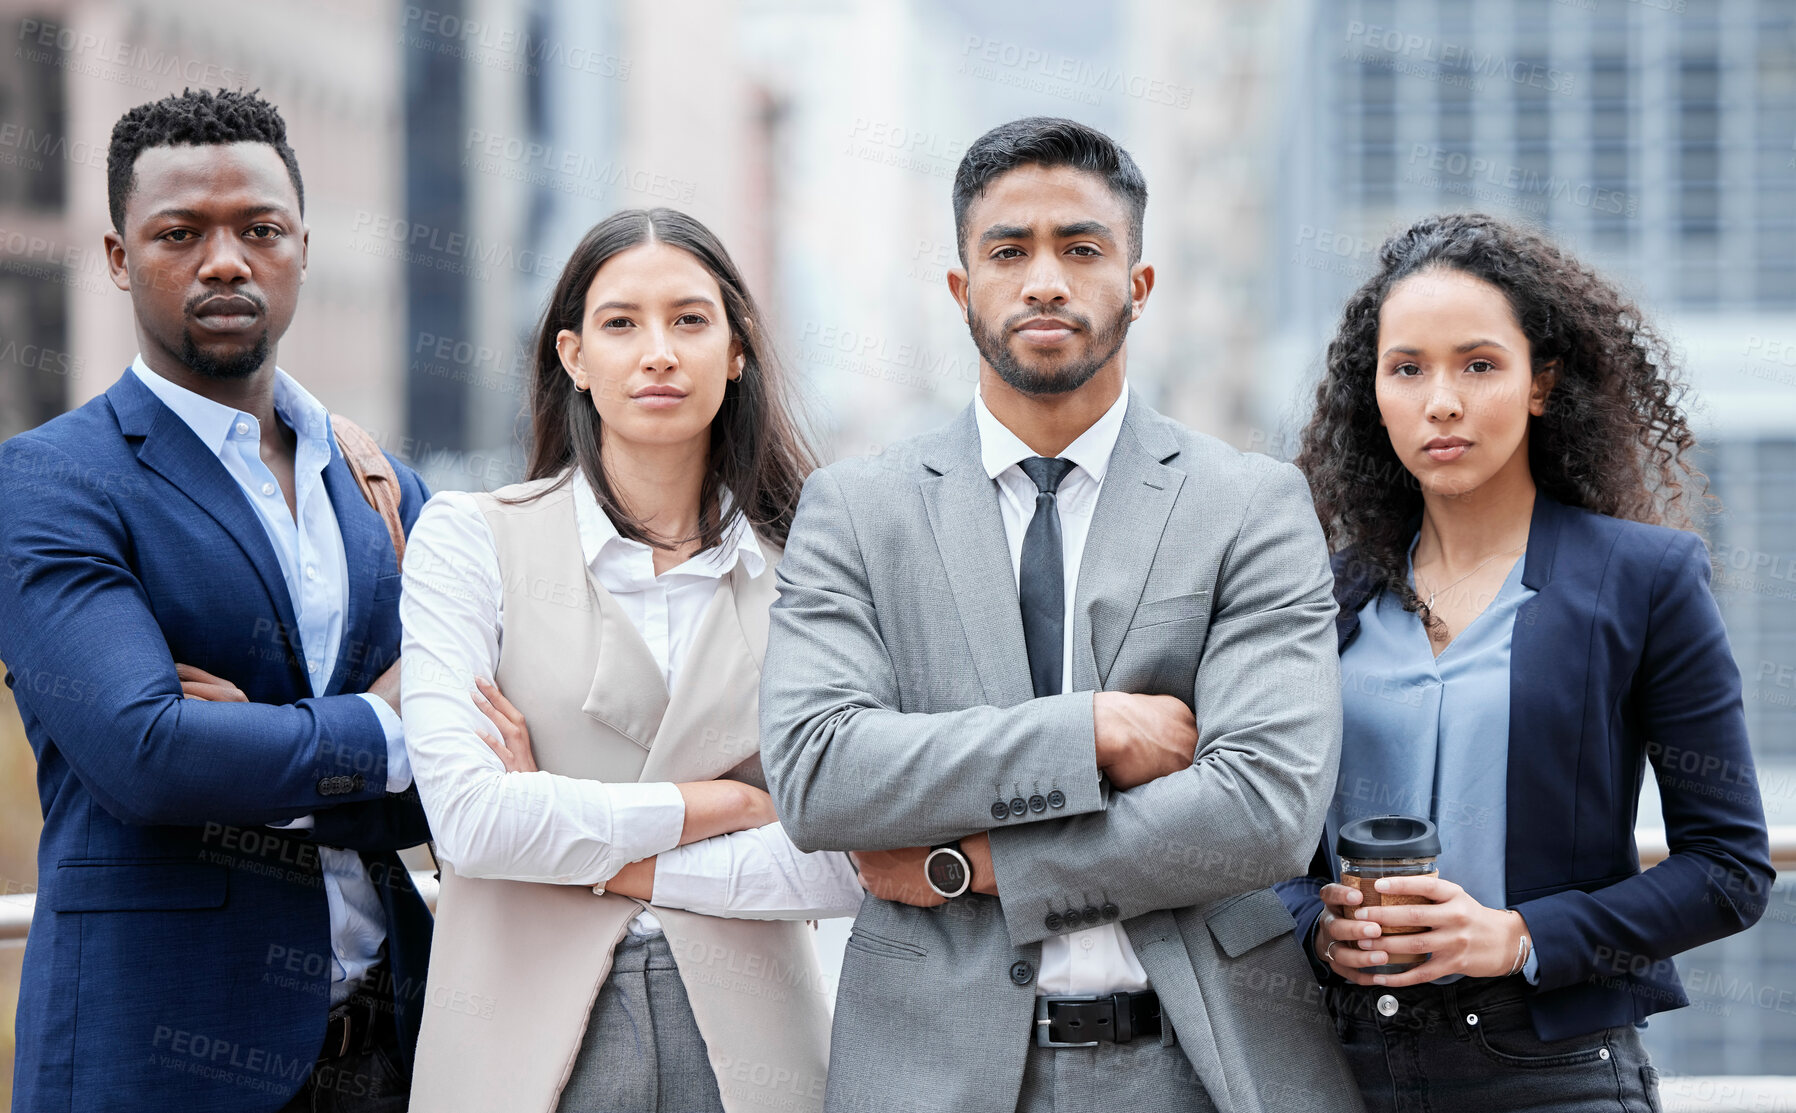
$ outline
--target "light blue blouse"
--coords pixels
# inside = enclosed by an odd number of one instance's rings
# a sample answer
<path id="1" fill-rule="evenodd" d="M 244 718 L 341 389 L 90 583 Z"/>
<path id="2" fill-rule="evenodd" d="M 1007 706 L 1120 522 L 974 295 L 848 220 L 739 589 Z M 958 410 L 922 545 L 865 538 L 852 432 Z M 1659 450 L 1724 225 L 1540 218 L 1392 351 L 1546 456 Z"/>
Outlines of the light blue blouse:
<path id="1" fill-rule="evenodd" d="M 1426 816 L 1437 824 L 1442 849 L 1437 863 L 1441 878 L 1455 882 L 1486 907 L 1506 908 L 1506 805 L 1511 636 L 1518 608 L 1537 592 L 1520 582 L 1526 556 L 1518 559 L 1490 604 L 1436 656 L 1418 614 L 1407 612 L 1391 592 L 1379 592 L 1359 610 L 1359 632 L 1342 655 L 1343 744 L 1339 778 L 1327 821 L 1330 847 L 1343 824 L 1362 817 L 1396 813 Z M 1414 584 L 1412 540 L 1407 576 Z M 1530 982 L 1537 964 L 1529 959 Z"/>

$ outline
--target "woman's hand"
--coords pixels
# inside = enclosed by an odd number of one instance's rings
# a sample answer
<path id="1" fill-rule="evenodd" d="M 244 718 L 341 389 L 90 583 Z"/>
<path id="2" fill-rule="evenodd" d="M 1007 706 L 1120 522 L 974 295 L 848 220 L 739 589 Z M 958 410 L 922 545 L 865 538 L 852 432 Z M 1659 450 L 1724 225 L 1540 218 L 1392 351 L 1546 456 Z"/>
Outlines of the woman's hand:
<path id="1" fill-rule="evenodd" d="M 471 694 L 476 705 L 494 725 L 495 732 L 480 731 L 480 736 L 500 758 L 508 772 L 534 772 L 538 770 L 531 748 L 529 733 L 523 716 L 500 691 L 492 681 L 476 677 L 476 689 Z"/>
<path id="2" fill-rule="evenodd" d="M 248 702 L 246 694 L 233 683 L 197 668 L 177 663 L 176 672 L 185 698 L 212 702 Z"/>
<path id="3" fill-rule="evenodd" d="M 1347 886 L 1328 885 L 1320 892 L 1326 908 L 1318 923 L 1314 951 L 1337 974 L 1355 984 L 1399 987 L 1419 984 L 1452 974 L 1494 978 L 1514 972 L 1526 924 L 1519 912 L 1484 907 L 1455 883 L 1435 877 L 1413 876 L 1379 879 L 1374 885 L 1382 894 L 1420 896 L 1432 903 L 1363 907 L 1361 893 Z M 1363 968 L 1386 964 L 1394 957 L 1423 954 L 1431 957 L 1401 973 L 1368 975 Z M 1389 927 L 1423 927 L 1415 934 L 1385 934 Z"/>

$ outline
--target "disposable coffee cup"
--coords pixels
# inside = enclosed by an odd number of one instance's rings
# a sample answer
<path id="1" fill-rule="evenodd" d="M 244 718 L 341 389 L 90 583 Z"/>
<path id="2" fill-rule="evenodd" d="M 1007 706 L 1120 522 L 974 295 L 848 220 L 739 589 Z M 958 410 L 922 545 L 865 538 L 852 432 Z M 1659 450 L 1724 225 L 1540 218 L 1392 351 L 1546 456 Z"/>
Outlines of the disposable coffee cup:
<path id="1" fill-rule="evenodd" d="M 1361 907 L 1432 904 L 1426 897 L 1380 893 L 1373 884 L 1381 878 L 1424 876 L 1439 876 L 1436 864 L 1441 845 L 1435 824 L 1426 818 L 1403 815 L 1386 815 L 1355 820 L 1342 826 L 1336 841 L 1341 883 L 1362 893 Z M 1363 968 L 1365 973 L 1380 974 L 1399 973 L 1425 960 L 1428 955 L 1402 955 L 1390 951 L 1391 963 Z M 1382 935 L 1416 934 L 1426 929 L 1418 927 L 1385 927 Z"/>

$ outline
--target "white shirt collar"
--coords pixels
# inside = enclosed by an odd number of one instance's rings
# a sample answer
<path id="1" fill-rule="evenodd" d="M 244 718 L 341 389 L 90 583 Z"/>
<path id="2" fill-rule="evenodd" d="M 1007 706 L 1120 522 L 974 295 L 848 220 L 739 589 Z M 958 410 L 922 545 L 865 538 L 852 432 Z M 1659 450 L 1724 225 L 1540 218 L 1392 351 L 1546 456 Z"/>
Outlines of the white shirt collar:
<path id="1" fill-rule="evenodd" d="M 590 483 L 577 471 L 570 481 L 574 488 L 575 509 L 584 558 L 589 566 L 595 566 L 607 555 L 651 554 L 648 545 L 621 536 L 609 517 L 600 507 Z M 740 517 L 730 526 L 717 546 L 700 551 L 670 572 L 718 578 L 728 575 L 740 560 L 750 577 L 758 577 L 766 568 L 766 558 L 746 517 Z M 726 515 L 734 503 L 728 490 L 722 492 L 722 510 Z"/>
<path id="2" fill-rule="evenodd" d="M 215 455 L 222 456 L 233 435 L 240 440 L 260 439 L 260 427 L 256 418 L 180 386 L 152 371 L 139 353 L 133 361 L 132 369 L 144 386 L 175 413 Z M 331 436 L 328 410 L 293 378 L 277 367 L 274 386 L 274 405 L 276 411 L 302 441 L 328 442 Z"/>
<path id="3" fill-rule="evenodd" d="M 1096 484 L 1101 484 L 1120 433 L 1129 397 L 1129 389 L 1125 381 L 1118 398 L 1106 412 L 1060 453 L 1060 458 L 1070 460 L 1089 475 Z M 976 424 L 979 433 L 982 462 L 988 477 L 995 479 L 1004 471 L 1037 454 L 991 412 L 976 387 L 974 403 Z"/>

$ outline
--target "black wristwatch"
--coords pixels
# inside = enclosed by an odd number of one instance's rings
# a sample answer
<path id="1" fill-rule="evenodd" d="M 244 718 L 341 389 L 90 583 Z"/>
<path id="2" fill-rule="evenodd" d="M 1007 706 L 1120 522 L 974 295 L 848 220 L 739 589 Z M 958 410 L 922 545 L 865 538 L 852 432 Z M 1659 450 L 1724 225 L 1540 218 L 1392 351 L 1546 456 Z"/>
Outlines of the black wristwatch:
<path id="1" fill-rule="evenodd" d="M 969 891 L 972 881 L 972 872 L 970 864 L 961 849 L 959 839 L 949 843 L 934 847 L 925 859 L 924 870 L 927 883 L 934 892 L 945 898 L 955 898 Z"/>

